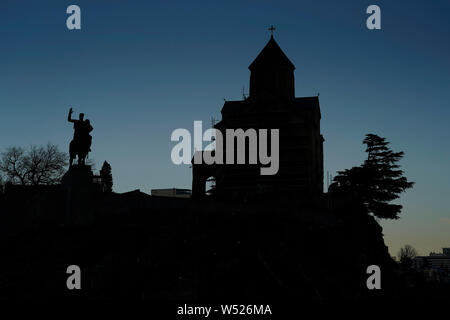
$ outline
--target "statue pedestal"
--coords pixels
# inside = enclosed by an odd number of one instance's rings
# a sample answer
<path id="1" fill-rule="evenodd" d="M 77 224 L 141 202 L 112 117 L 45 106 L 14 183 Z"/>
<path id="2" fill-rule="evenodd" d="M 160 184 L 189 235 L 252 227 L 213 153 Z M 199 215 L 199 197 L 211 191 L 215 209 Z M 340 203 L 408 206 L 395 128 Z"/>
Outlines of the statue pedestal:
<path id="1" fill-rule="evenodd" d="M 93 173 L 91 167 L 86 165 L 73 165 L 64 175 L 61 181 L 61 185 L 63 189 L 72 190 L 84 190 L 92 188 L 93 180 Z"/>
<path id="2" fill-rule="evenodd" d="M 93 182 L 93 173 L 91 167 L 86 165 L 73 165 L 64 175 L 61 181 L 61 188 L 66 191 L 66 223 L 72 225 L 88 225 L 93 223 L 93 208 L 94 192 L 95 190 Z"/>

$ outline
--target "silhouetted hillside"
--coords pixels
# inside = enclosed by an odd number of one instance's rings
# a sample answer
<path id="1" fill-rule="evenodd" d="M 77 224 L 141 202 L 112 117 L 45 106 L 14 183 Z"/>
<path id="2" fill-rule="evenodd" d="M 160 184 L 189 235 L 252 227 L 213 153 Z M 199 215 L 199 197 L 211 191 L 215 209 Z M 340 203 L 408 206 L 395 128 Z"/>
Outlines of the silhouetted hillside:
<path id="1" fill-rule="evenodd" d="M 137 191 L 124 194 L 96 193 L 92 205 L 93 220 L 88 225 L 69 225 L 62 216 L 64 201 L 59 191 L 54 191 L 43 197 L 30 197 L 18 204 L 15 194 L 6 194 L 2 202 L 2 228 L 0 243 L 3 260 L 0 277 L 1 298 L 58 298 L 76 295 L 83 299 L 113 299 L 118 298 L 166 300 L 187 299 L 217 300 L 222 298 L 265 299 L 299 298 L 314 299 L 379 297 L 384 298 L 399 298 L 417 293 L 405 284 L 403 275 L 389 255 L 382 236 L 382 229 L 372 217 L 360 214 L 357 207 L 347 205 L 349 201 L 323 198 L 321 202 L 327 205 L 307 204 L 291 200 L 277 203 L 263 202 L 248 204 L 219 203 L 207 200 L 199 202 L 188 199 L 180 199 L 152 197 Z M 66 289 L 66 267 L 74 263 L 82 268 L 82 290 L 75 292 Z M 382 273 L 382 290 L 369 291 L 366 286 L 366 268 L 373 264 L 380 266 Z"/>

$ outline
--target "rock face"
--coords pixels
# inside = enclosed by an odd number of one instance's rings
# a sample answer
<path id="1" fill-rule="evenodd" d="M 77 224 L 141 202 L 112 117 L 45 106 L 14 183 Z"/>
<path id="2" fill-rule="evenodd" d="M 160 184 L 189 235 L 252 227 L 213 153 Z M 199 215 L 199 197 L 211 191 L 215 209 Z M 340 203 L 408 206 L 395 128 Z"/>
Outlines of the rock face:
<path id="1" fill-rule="evenodd" d="M 358 216 L 356 212 L 347 211 L 347 215 L 332 209 L 319 209 L 293 206 L 256 208 L 241 208 L 227 213 L 220 210 L 204 217 L 200 230 L 204 230 L 204 244 L 199 243 L 203 271 L 200 273 L 207 278 L 200 281 L 200 293 L 219 299 L 226 297 L 289 299 L 301 297 L 315 300 L 340 298 L 357 299 L 371 297 L 396 297 L 399 293 L 399 282 L 396 273 L 396 264 L 390 257 L 383 240 L 382 229 L 371 216 Z M 382 290 L 367 290 L 366 281 L 369 276 L 366 272 L 369 265 L 378 265 L 382 272 Z"/>
<path id="2" fill-rule="evenodd" d="M 372 217 L 360 214 L 357 208 L 350 206 L 308 206 L 292 202 L 240 204 L 220 203 L 216 201 L 196 202 L 189 199 L 169 199 L 153 197 L 137 192 L 127 194 L 92 194 L 90 199 L 75 204 L 74 217 L 89 217 L 89 223 L 53 224 L 44 223 L 27 226 L 22 223 L 7 229 L 0 236 L 0 247 L 6 261 L 0 275 L 3 285 L 0 291 L 0 297 L 53 298 L 80 295 L 88 299 L 130 298 L 135 299 L 211 299 L 221 301 L 226 298 L 261 299 L 276 301 L 300 298 L 310 300 L 333 299 L 361 299 L 369 297 L 396 297 L 402 294 L 396 264 L 391 260 L 383 240 L 381 227 Z M 82 292 L 69 292 L 65 287 L 66 276 L 65 267 L 78 264 L 85 275 Z M 382 271 L 382 290 L 367 290 L 367 266 L 377 264 Z M 40 210 L 49 213 L 52 201 L 47 201 Z M 12 209 L 7 213 L 16 216 L 21 213 Z M 28 206 L 35 208 L 31 200 Z M 72 194 L 79 195 L 82 189 Z"/>

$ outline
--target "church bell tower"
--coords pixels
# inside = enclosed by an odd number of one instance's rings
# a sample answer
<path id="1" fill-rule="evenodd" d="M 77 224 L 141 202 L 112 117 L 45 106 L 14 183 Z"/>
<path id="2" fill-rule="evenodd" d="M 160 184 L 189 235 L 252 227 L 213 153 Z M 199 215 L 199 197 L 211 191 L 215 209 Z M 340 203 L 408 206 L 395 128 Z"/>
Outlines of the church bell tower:
<path id="1" fill-rule="evenodd" d="M 250 81 L 250 98 L 256 98 L 260 97 L 265 99 L 272 98 L 279 100 L 287 100 L 292 101 L 295 99 L 294 78 L 294 73 L 295 67 L 278 45 L 272 35 L 269 41 L 249 67 L 251 72 Z"/>

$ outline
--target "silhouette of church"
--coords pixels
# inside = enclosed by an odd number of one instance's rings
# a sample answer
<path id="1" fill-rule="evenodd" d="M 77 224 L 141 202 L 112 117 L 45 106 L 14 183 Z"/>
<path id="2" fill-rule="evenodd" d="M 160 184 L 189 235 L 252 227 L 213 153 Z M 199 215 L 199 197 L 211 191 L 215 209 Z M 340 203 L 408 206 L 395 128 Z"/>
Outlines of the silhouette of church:
<path id="1" fill-rule="evenodd" d="M 251 72 L 249 97 L 236 101 L 226 101 L 221 111 L 222 120 L 213 127 L 221 131 L 224 141 L 222 145 L 226 145 L 225 129 L 279 129 L 279 157 L 280 161 L 278 173 L 274 175 L 260 175 L 260 163 L 254 165 L 244 164 L 193 164 L 193 174 L 192 193 L 193 197 L 203 197 L 206 193 L 206 182 L 212 177 L 215 181 L 214 194 L 218 196 L 237 198 L 261 194 L 280 194 L 297 196 L 304 195 L 319 194 L 323 192 L 323 143 L 324 139 L 320 132 L 320 122 L 321 116 L 318 96 L 295 98 L 294 71 L 295 67 L 276 42 L 272 35 L 269 41 L 249 67 Z"/>

